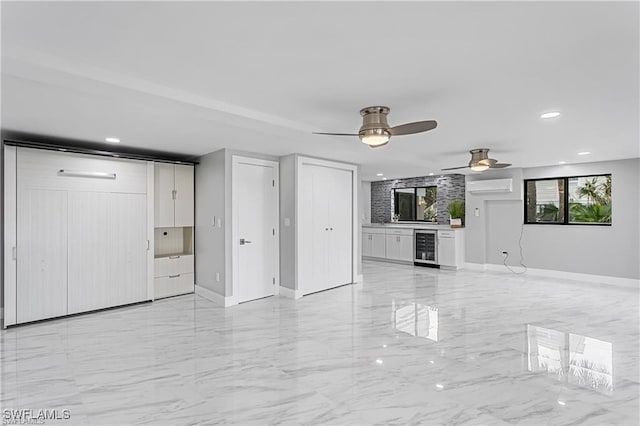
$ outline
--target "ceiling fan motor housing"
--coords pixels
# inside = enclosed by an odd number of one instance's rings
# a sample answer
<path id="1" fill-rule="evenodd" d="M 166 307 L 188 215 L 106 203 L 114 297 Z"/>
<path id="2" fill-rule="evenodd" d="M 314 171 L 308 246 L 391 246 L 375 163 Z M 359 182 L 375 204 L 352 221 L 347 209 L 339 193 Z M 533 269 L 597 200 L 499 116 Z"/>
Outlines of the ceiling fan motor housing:
<path id="1" fill-rule="evenodd" d="M 360 113 L 363 118 L 363 123 L 359 131 L 359 134 L 370 133 L 367 131 L 375 131 L 376 134 L 389 134 L 387 131 L 390 127 L 387 121 L 387 115 L 390 110 L 388 107 L 380 106 L 363 108 Z"/>

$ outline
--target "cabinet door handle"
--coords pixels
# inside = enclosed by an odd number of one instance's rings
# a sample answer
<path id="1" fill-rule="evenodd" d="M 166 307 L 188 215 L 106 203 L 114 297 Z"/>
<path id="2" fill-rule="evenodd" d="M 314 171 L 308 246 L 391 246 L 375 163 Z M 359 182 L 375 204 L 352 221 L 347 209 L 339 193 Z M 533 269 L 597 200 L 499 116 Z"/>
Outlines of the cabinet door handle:
<path id="1" fill-rule="evenodd" d="M 332 231 L 333 229 L 331 226 L 330 230 Z"/>
<path id="2" fill-rule="evenodd" d="M 170 280 L 171 278 L 175 278 L 180 277 L 180 274 L 176 274 L 178 275 L 169 275 Z"/>
<path id="3" fill-rule="evenodd" d="M 169 256 L 169 259 L 178 259 L 182 256 L 177 255 L 179 256 Z"/>
<path id="4" fill-rule="evenodd" d="M 178 191 L 174 189 L 173 191 L 172 189 L 172 199 L 175 200 L 176 200 L 177 192 Z"/>

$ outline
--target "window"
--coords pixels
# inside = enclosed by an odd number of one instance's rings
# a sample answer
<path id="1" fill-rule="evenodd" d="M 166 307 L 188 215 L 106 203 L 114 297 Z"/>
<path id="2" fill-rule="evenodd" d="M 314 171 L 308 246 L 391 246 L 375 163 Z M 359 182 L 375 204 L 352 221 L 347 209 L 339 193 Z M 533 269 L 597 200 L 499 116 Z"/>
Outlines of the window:
<path id="1" fill-rule="evenodd" d="M 436 202 L 437 190 L 436 186 L 428 187 L 394 188 L 394 214 L 398 216 L 400 221 L 435 221 L 437 216 Z"/>
<path id="2" fill-rule="evenodd" d="M 525 180 L 525 224 L 583 224 L 610 225 L 612 208 L 611 197 L 611 175 L 601 175 Z"/>

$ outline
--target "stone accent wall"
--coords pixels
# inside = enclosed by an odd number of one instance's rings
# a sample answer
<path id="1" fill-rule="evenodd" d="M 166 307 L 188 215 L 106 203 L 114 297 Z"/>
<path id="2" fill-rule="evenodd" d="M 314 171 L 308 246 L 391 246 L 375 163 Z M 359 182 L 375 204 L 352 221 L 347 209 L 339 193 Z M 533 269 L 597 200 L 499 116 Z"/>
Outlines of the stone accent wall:
<path id="1" fill-rule="evenodd" d="M 371 182 L 371 222 L 375 223 L 390 222 L 394 211 L 393 188 L 399 188 L 414 187 L 437 186 L 437 221 L 441 224 L 448 224 L 449 216 L 447 209 L 449 202 L 455 199 L 465 199 L 465 176 L 460 174 L 453 174 L 449 175 L 416 177 L 412 178 Z"/>

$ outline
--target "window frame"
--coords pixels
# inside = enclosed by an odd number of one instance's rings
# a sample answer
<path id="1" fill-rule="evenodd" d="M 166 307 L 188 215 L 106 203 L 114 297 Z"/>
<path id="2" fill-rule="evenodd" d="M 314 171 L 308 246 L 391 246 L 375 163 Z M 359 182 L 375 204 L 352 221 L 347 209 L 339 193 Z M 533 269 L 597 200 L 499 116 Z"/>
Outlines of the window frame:
<path id="1" fill-rule="evenodd" d="M 437 197 L 438 189 L 437 185 L 430 185 L 426 186 L 418 186 L 410 187 L 412 186 L 404 187 L 396 187 L 392 188 L 393 193 L 394 207 L 394 215 L 398 214 L 398 199 L 396 195 L 396 190 L 402 190 L 413 189 L 413 215 L 414 219 L 400 219 L 399 222 L 420 222 L 431 223 L 432 221 L 421 219 L 416 219 L 417 207 L 417 203 L 418 197 L 417 190 L 424 188 L 424 189 L 435 188 L 436 198 L 436 206 L 437 204 Z"/>
<path id="2" fill-rule="evenodd" d="M 605 177 L 610 175 L 613 181 L 612 173 L 602 173 L 598 174 L 575 175 L 567 176 L 523 179 L 524 212 L 523 219 L 524 225 L 548 225 L 563 226 L 567 225 L 572 226 L 612 226 L 613 216 L 610 223 L 596 222 L 570 222 L 569 219 L 570 212 L 569 205 L 569 180 L 577 178 L 598 177 Z M 564 208 L 564 213 L 562 222 L 532 222 L 528 221 L 528 182 L 546 181 L 549 180 L 563 180 L 564 193 L 562 201 Z"/>

